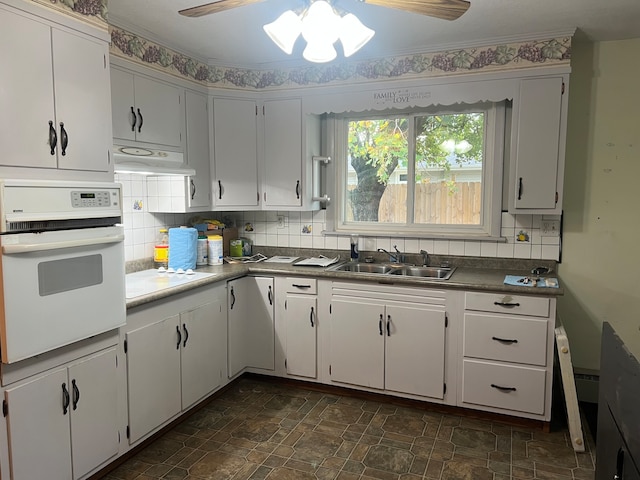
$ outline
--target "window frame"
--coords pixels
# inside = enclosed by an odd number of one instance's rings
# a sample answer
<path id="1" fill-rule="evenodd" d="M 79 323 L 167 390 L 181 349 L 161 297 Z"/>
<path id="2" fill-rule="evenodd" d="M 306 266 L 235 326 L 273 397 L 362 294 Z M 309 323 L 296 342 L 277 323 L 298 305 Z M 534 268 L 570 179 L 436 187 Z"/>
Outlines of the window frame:
<path id="1" fill-rule="evenodd" d="M 502 205 L 502 190 L 503 168 L 505 157 L 505 143 L 508 139 L 506 128 L 506 101 L 501 102 L 477 102 L 473 104 L 460 104 L 449 106 L 434 106 L 400 110 L 391 110 L 338 114 L 332 116 L 333 127 L 329 129 L 330 142 L 334 147 L 334 197 L 327 220 L 327 232 L 346 235 L 355 233 L 363 235 L 412 238 L 474 239 L 479 240 L 500 238 L 500 225 Z M 347 163 L 348 159 L 348 121 L 389 118 L 409 116 L 410 134 L 408 169 L 409 178 L 414 178 L 415 160 L 415 144 L 414 140 L 415 117 L 438 114 L 451 114 L 484 111 L 485 115 L 484 146 L 482 177 L 482 219 L 480 225 L 452 225 L 448 224 L 436 225 L 400 223 L 362 222 L 348 222 L 344 220 L 348 174 Z M 413 199 L 409 200 L 409 193 L 413 196 L 415 192 L 410 185 L 408 196 L 407 207 L 413 207 Z"/>

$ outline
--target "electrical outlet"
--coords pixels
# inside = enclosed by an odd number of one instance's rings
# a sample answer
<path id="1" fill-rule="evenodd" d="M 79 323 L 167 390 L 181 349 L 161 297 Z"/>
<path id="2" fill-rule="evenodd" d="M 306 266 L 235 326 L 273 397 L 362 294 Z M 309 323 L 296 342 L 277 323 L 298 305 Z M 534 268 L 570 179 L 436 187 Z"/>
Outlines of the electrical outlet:
<path id="1" fill-rule="evenodd" d="M 560 220 L 542 220 L 541 225 L 541 235 L 551 237 L 558 237 L 560 233 Z"/>
<path id="2" fill-rule="evenodd" d="M 277 218 L 277 228 L 285 228 L 287 225 L 288 227 L 288 217 L 283 215 L 278 215 Z"/>

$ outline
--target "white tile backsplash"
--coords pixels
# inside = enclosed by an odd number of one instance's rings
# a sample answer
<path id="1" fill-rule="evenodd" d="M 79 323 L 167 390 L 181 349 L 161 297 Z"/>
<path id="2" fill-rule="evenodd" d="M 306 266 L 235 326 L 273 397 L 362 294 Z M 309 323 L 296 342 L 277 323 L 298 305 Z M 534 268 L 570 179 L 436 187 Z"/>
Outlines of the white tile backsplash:
<path id="1" fill-rule="evenodd" d="M 165 205 L 168 210 L 173 201 L 183 205 L 182 190 L 184 180 L 172 177 L 144 177 L 136 175 L 116 175 L 116 181 L 122 183 L 125 236 L 125 260 L 136 260 L 152 257 L 157 231 L 162 227 L 170 228 L 186 224 L 191 217 L 198 215 L 218 219 L 230 215 L 236 220 L 241 235 L 251 239 L 256 246 L 350 250 L 349 236 L 322 235 L 326 225 L 326 210 L 313 212 L 265 211 L 230 212 L 204 212 L 200 214 L 166 214 L 149 212 L 150 205 Z M 505 240 L 498 241 L 454 240 L 379 237 L 361 235 L 359 239 L 360 251 L 374 251 L 381 247 L 390 252 L 396 244 L 401 252 L 418 254 L 420 250 L 439 255 L 455 255 L 492 257 L 545 259 L 558 260 L 560 252 L 560 237 L 541 236 L 540 228 L 542 219 L 560 220 L 559 216 L 525 215 L 512 215 L 503 211 L 501 234 Z M 516 235 L 521 229 L 529 234 L 529 242 L 516 242 Z M 287 217 L 288 227 L 277 228 L 278 215 Z M 253 228 L 253 232 L 243 232 L 246 223 L 250 223 Z M 310 224 L 312 228 L 311 234 L 302 231 Z"/>

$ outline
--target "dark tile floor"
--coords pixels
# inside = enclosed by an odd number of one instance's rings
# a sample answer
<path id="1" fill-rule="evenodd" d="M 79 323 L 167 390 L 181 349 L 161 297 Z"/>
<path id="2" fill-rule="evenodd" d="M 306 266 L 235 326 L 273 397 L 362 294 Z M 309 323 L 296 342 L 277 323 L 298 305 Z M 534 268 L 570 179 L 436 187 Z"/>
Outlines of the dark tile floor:
<path id="1" fill-rule="evenodd" d="M 257 479 L 297 480 L 316 479 L 356 480 L 411 480 L 415 479 L 472 480 L 541 479 L 548 480 L 593 479 L 595 454 L 592 440 L 587 431 L 587 453 L 575 453 L 571 447 L 566 427 L 554 428 L 550 434 L 537 429 L 430 411 L 427 407 L 415 408 L 308 390 L 255 378 L 242 378 L 211 402 L 106 476 L 108 480 L 179 479 Z"/>

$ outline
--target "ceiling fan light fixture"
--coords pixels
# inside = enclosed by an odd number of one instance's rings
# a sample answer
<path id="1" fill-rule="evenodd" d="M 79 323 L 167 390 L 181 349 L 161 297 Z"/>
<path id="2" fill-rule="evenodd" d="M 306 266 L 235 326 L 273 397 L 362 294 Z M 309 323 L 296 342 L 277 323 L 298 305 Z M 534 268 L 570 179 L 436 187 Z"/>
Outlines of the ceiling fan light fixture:
<path id="1" fill-rule="evenodd" d="M 337 56 L 336 50 L 333 46 L 333 43 L 326 42 L 320 41 L 322 42 L 308 42 L 303 52 L 303 57 L 308 61 L 316 63 L 325 63 L 334 60 Z"/>
<path id="2" fill-rule="evenodd" d="M 306 60 L 316 63 L 326 63 L 336 58 L 337 53 L 333 45 L 336 41 L 341 40 L 345 57 L 349 57 L 369 41 L 375 34 L 374 30 L 367 27 L 353 14 L 349 13 L 342 18 L 326 0 L 316 0 L 299 16 L 292 9 L 285 12 L 273 22 L 263 26 L 264 30 L 274 43 L 286 53 L 291 55 L 296 41 L 300 33 L 307 43 L 303 56 Z"/>
<path id="3" fill-rule="evenodd" d="M 286 53 L 290 55 L 293 52 L 293 48 L 296 41 L 302 30 L 302 22 L 299 16 L 292 11 L 290 10 L 285 12 L 273 22 L 263 26 L 264 30 L 274 43 Z"/>
<path id="4" fill-rule="evenodd" d="M 375 35 L 375 31 L 367 27 L 353 14 L 350 13 L 342 17 L 340 25 L 340 39 L 343 46 L 344 54 L 345 57 L 349 57 L 361 48 Z"/>
<path id="5" fill-rule="evenodd" d="M 324 43 L 333 44 L 338 40 L 340 33 L 341 17 L 336 14 L 331 6 L 325 0 L 317 0 L 311 4 L 308 10 L 302 16 L 302 36 L 307 42 L 316 43 Z"/>

